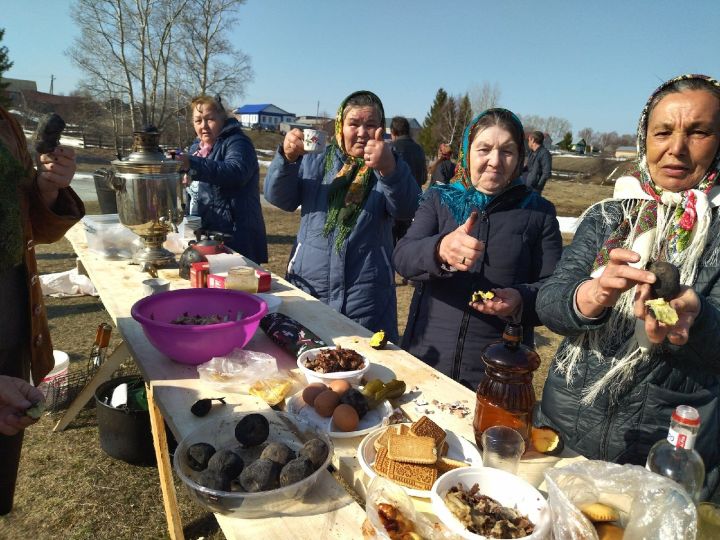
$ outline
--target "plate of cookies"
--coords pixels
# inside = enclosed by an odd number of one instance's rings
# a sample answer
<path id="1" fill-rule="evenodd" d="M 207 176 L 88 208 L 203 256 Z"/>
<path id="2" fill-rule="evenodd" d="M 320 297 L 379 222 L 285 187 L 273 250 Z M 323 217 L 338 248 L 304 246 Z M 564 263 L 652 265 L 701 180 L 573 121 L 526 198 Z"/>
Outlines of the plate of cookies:
<path id="1" fill-rule="evenodd" d="M 378 475 L 382 476 L 404 487 L 411 496 L 430 499 L 430 491 L 436 479 L 446 472 L 454 469 L 471 466 L 482 466 L 481 456 L 475 445 L 450 431 L 444 430 L 428 417 L 424 416 L 413 423 L 394 424 L 378 428 L 367 435 L 361 442 L 358 448 L 357 456 L 364 473 L 371 479 Z"/>

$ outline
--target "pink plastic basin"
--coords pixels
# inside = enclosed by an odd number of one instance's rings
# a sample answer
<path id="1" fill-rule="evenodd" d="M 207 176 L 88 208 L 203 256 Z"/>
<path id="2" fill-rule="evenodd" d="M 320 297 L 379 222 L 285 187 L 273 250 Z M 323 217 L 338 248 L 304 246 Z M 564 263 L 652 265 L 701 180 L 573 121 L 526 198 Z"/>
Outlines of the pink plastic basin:
<path id="1" fill-rule="evenodd" d="M 241 291 L 218 289 L 193 288 L 164 292 L 143 298 L 134 304 L 131 310 L 132 317 L 140 323 L 148 340 L 161 352 L 173 360 L 181 363 L 195 365 L 208 361 L 213 357 L 226 355 L 234 349 L 244 347 L 253 336 L 259 324 L 260 319 L 267 313 L 267 304 L 256 296 Z M 207 325 L 180 325 L 169 322 L 185 313 L 191 316 L 228 315 L 229 322 Z M 239 311 L 242 317 L 236 320 Z"/>

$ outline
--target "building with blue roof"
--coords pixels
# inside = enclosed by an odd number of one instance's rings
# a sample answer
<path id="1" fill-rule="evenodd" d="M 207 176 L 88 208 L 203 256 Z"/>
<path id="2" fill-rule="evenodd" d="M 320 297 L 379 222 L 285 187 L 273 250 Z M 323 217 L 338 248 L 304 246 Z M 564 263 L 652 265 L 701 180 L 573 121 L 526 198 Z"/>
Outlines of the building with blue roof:
<path id="1" fill-rule="evenodd" d="M 296 118 L 294 114 L 286 111 L 272 104 L 250 104 L 237 108 L 233 112 L 236 116 L 243 127 L 247 127 L 255 129 L 264 129 L 274 131 L 278 130 L 280 123 L 285 122 L 294 122 Z"/>

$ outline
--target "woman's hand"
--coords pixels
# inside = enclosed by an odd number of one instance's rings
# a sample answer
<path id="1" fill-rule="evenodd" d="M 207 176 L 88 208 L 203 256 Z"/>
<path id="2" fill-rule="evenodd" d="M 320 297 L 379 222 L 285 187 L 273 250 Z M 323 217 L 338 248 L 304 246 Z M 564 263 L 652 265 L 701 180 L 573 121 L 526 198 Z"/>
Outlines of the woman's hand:
<path id="1" fill-rule="evenodd" d="M 473 211 L 464 224 L 460 225 L 457 229 L 443 237 L 439 245 L 438 254 L 441 263 L 448 264 L 461 271 L 468 271 L 477 261 L 481 260 L 484 254 L 485 247 L 484 242 L 480 241 L 471 235 L 472 228 L 477 220 L 478 214 Z"/>
<path id="2" fill-rule="evenodd" d="M 630 250 L 619 248 L 610 251 L 610 259 L 601 276 L 585 282 L 577 289 L 576 300 L 578 309 L 585 317 L 594 318 L 600 316 L 605 309 L 614 306 L 622 293 L 639 284 L 651 284 L 655 282 L 656 278 L 652 272 L 632 267 L 628 264 L 640 261 L 640 255 Z"/>
<path id="3" fill-rule="evenodd" d="M 51 208 L 57 199 L 59 190 L 69 186 L 76 171 L 76 158 L 74 149 L 70 147 L 58 146 L 54 151 L 48 154 L 40 154 L 38 161 L 38 173 L 37 182 L 40 193 L 46 205 Z"/>
<path id="4" fill-rule="evenodd" d="M 15 434 L 24 429 L 36 421 L 36 420 L 26 415 L 25 411 L 34 404 L 44 399 L 43 394 L 36 388 L 21 379 L 7 376 L 0 376 L 0 433 L 10 436 Z"/>
<path id="5" fill-rule="evenodd" d="M 481 313 L 503 317 L 512 317 L 519 314 L 520 309 L 522 305 L 522 298 L 518 290 L 514 288 L 496 288 L 491 290 L 495 294 L 494 298 L 485 301 L 477 302 L 470 302 L 470 306 L 477 311 Z"/>
<path id="6" fill-rule="evenodd" d="M 395 159 L 389 145 L 385 143 L 383 138 L 384 128 L 377 128 L 374 135 L 374 139 L 369 140 L 365 145 L 364 154 L 364 161 L 367 166 L 376 170 L 383 176 L 389 176 L 394 172 L 396 164 Z"/>
<path id="7" fill-rule="evenodd" d="M 690 328 L 691 328 L 700 311 L 701 304 L 697 293 L 690 287 L 682 285 L 680 294 L 669 302 L 678 314 L 678 322 L 672 326 L 661 323 L 654 317 L 645 305 L 645 301 L 653 298 L 649 285 L 639 285 L 635 294 L 634 315 L 645 322 L 645 331 L 651 343 L 661 343 L 667 338 L 669 342 L 675 345 L 683 345 L 688 342 Z"/>
<path id="8" fill-rule="evenodd" d="M 294 162 L 304 154 L 303 132 L 297 128 L 292 128 L 285 136 L 283 143 L 283 151 L 288 162 Z"/>

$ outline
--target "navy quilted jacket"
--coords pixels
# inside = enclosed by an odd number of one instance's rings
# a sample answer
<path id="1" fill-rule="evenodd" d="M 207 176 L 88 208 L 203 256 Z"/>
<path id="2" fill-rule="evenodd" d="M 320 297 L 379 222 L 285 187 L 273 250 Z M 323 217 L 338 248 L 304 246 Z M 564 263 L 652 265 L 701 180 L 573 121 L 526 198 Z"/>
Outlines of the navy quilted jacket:
<path id="1" fill-rule="evenodd" d="M 231 248 L 257 263 L 267 262 L 268 256 L 265 226 L 261 208 L 259 193 L 259 168 L 256 153 L 252 142 L 243 132 L 237 120 L 233 118 L 228 118 L 207 159 L 190 155 L 190 167 L 195 173 L 193 180 L 198 180 L 198 213 L 201 217 L 203 228 L 215 232 L 220 232 L 231 236 L 231 240 L 225 242 Z M 190 148 L 189 153 L 195 152 L 198 146 L 197 142 Z"/>
<path id="2" fill-rule="evenodd" d="M 473 291 L 512 287 L 519 291 L 523 299 L 523 327 L 525 344 L 532 344 L 534 339 L 533 327 L 539 324 L 535 311 L 535 298 L 541 282 L 551 275 L 560 256 L 562 243 L 554 205 L 534 193 L 523 209 L 519 206 L 529 193 L 528 187 L 517 185 L 497 196 L 480 214 L 471 234 L 486 243 L 485 257 L 468 272 L 448 272 L 442 269 L 435 255 L 437 245 L 443 237 L 460 226 L 434 190 L 420 206 L 409 230 L 396 247 L 393 258 L 398 273 L 418 283 L 412 301 L 402 347 L 431 366 L 474 390 L 484 369 L 480 353 L 489 344 L 500 339 L 506 323 L 500 318 L 479 313 L 467 305 Z"/>
<path id="3" fill-rule="evenodd" d="M 706 485 L 701 497 L 706 498 L 717 488 L 720 481 L 720 297 L 720 269 L 715 261 L 711 263 L 701 257 L 699 274 L 693 287 L 701 298 L 702 310 L 691 329 L 688 344 L 677 347 L 666 342 L 658 358 L 637 370 L 631 389 L 613 403 L 604 392 L 589 406 L 581 404 L 582 392 L 607 371 L 607 365 L 598 353 L 586 351 L 571 384 L 552 365 L 544 387 L 542 402 L 534 423 L 553 426 L 563 434 L 566 446 L 589 458 L 644 465 L 651 445 L 667 436 L 672 411 L 677 405 L 684 404 L 697 408 L 701 417 L 701 427 L 695 446 L 702 456 L 706 467 Z M 596 254 L 618 223 L 604 223 L 600 216 L 599 207 L 594 207 L 580 225 L 570 246 L 566 248 L 553 276 L 543 284 L 537 299 L 537 311 L 544 324 L 553 331 L 564 336 L 576 336 L 587 330 L 604 326 L 610 313 L 591 324 L 581 321 L 573 309 L 575 289 L 589 276 Z M 720 233 L 720 218 L 716 207 L 708 239 L 712 242 Z M 618 203 L 610 203 L 605 206 L 609 214 L 619 217 Z"/>

